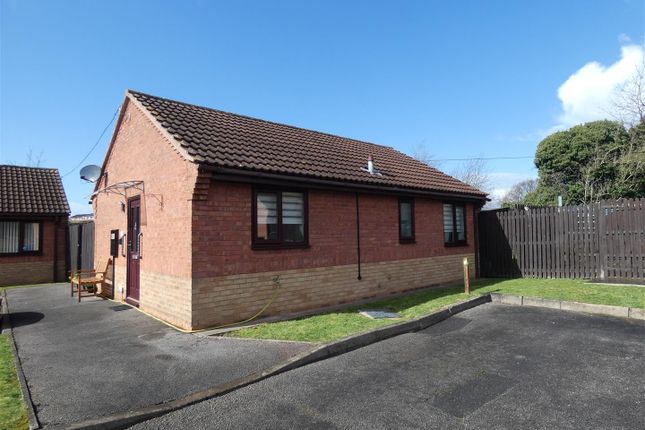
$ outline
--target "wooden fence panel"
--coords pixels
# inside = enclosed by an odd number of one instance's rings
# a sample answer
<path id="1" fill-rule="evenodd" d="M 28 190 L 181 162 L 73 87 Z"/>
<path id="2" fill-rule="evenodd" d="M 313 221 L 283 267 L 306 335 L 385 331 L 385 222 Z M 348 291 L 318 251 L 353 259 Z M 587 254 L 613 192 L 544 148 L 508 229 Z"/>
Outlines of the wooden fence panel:
<path id="1" fill-rule="evenodd" d="M 634 260 L 634 265 L 636 266 L 635 275 L 637 277 L 645 277 L 645 267 L 644 260 L 645 256 L 643 252 L 643 241 L 645 241 L 645 237 L 643 234 L 643 225 L 645 223 L 645 217 L 642 218 L 643 224 L 638 222 L 642 220 L 639 216 L 645 214 L 644 207 L 641 203 L 634 202 L 634 220 L 633 218 L 634 226 L 633 244 Z"/>
<path id="2" fill-rule="evenodd" d="M 481 275 L 487 277 L 504 277 L 577 278 L 645 282 L 645 199 L 632 200 L 603 201 L 589 205 L 484 211 L 479 214 L 479 244 Z"/>
<path id="3" fill-rule="evenodd" d="M 95 226 L 93 221 L 87 222 L 74 222 L 69 224 L 69 246 L 70 270 L 74 271 L 82 269 L 90 269 L 94 268 L 94 260 L 93 262 L 94 252 Z"/>

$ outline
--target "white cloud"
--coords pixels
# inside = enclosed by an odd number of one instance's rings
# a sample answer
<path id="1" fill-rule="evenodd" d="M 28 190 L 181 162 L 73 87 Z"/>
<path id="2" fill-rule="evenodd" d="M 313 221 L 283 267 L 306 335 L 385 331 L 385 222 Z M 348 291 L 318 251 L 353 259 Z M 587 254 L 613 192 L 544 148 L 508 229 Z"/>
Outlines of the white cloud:
<path id="1" fill-rule="evenodd" d="M 622 34 L 619 34 L 618 39 L 619 42 L 624 45 L 632 43 L 632 40 L 630 36 L 624 33 L 620 33 Z"/>
<path id="2" fill-rule="evenodd" d="M 586 64 L 570 76 L 558 89 L 558 96 L 562 104 L 562 113 L 558 119 L 558 123 L 552 130 L 567 128 L 580 123 L 607 118 L 617 89 L 629 79 L 635 72 L 638 65 L 642 64 L 644 57 L 644 47 L 640 45 L 628 45 L 621 48 L 621 58 L 613 64 L 606 66 L 594 61 Z"/>

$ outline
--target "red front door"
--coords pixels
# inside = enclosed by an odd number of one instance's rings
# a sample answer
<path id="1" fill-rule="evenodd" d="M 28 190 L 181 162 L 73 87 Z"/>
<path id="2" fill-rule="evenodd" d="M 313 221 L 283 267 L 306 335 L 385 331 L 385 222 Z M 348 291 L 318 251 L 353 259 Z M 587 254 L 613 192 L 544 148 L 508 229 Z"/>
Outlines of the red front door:
<path id="1" fill-rule="evenodd" d="M 127 242 L 127 284 L 126 301 L 138 306 L 139 298 L 140 264 L 140 197 L 135 197 L 128 200 L 128 210 L 127 215 L 128 219 Z"/>

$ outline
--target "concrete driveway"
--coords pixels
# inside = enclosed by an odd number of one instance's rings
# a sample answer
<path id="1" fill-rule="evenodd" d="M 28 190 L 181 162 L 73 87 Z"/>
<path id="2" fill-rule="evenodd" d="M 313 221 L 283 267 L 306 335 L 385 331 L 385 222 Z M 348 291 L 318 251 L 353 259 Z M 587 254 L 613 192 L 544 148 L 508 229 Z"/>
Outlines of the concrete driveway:
<path id="1" fill-rule="evenodd" d="M 56 284 L 48 286 L 13 289 L 7 291 L 9 311 L 21 361 L 38 417 L 43 425 L 64 424 L 119 412 L 123 412 L 179 398 L 272 366 L 295 354 L 310 348 L 310 344 L 298 343 L 255 341 L 208 337 L 181 333 L 127 306 L 97 298 L 84 299 L 80 304 L 70 296 L 68 284 Z"/>
<path id="2" fill-rule="evenodd" d="M 421 332 L 398 336 L 343 355 L 278 375 L 228 394 L 171 413 L 135 426 L 136 430 L 159 429 L 252 429 L 331 428 L 414 429 L 642 429 L 645 415 L 645 324 L 640 321 L 593 316 L 546 309 L 487 304 L 462 313 Z"/>

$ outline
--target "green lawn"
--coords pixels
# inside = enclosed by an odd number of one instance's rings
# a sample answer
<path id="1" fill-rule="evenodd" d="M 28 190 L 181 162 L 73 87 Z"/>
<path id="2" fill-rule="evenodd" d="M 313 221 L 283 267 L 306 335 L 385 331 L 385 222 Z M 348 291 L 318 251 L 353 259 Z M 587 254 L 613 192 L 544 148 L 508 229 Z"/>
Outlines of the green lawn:
<path id="1" fill-rule="evenodd" d="M 0 335 L 0 429 L 22 430 L 28 428 L 28 421 L 26 408 L 23 402 L 22 396 L 16 373 L 13 355 L 9 337 L 5 335 Z"/>
<path id="2" fill-rule="evenodd" d="M 498 292 L 502 293 L 537 297 L 549 299 L 579 302 L 594 304 L 603 304 L 630 307 L 645 308 L 645 287 L 621 285 L 609 285 L 589 284 L 582 280 L 562 279 L 509 279 L 505 280 L 493 279 L 482 279 L 474 282 L 474 290 L 478 293 Z"/>
<path id="3" fill-rule="evenodd" d="M 227 333 L 226 336 L 232 337 L 320 342 L 326 342 L 367 331 L 382 326 L 415 318 L 429 313 L 443 307 L 484 293 L 495 292 L 598 304 L 605 304 L 645 308 L 645 288 L 636 286 L 600 285 L 587 284 L 583 281 L 564 279 L 485 279 L 476 281 L 472 285 L 471 296 L 464 294 L 462 285 L 445 288 L 436 288 L 401 297 L 384 300 L 370 304 L 334 312 L 325 313 L 298 319 L 264 324 Z M 361 315 L 356 311 L 360 308 L 388 308 L 403 315 L 401 319 L 391 320 L 372 320 Z"/>
<path id="4" fill-rule="evenodd" d="M 227 333 L 227 336 L 248 338 L 290 340 L 316 342 L 326 342 L 362 332 L 386 325 L 407 320 L 424 315 L 444 306 L 467 299 L 469 295 L 463 294 L 463 286 L 428 290 L 411 295 L 389 299 L 357 307 L 353 307 L 340 311 L 325 313 L 294 320 L 290 320 L 264 324 Z M 402 319 L 374 320 L 363 316 L 356 312 L 360 309 L 374 308 L 386 308 L 402 314 Z"/>

